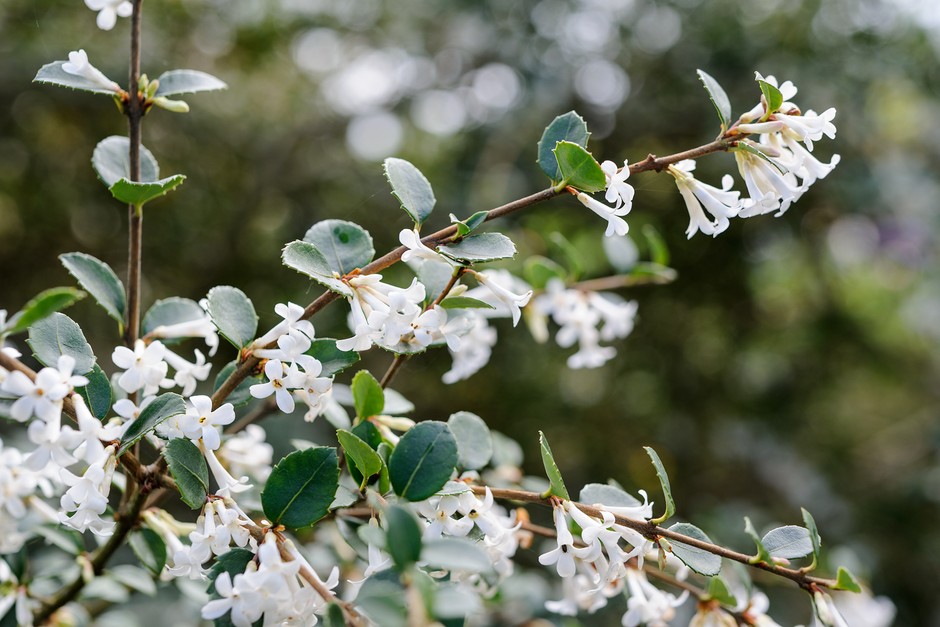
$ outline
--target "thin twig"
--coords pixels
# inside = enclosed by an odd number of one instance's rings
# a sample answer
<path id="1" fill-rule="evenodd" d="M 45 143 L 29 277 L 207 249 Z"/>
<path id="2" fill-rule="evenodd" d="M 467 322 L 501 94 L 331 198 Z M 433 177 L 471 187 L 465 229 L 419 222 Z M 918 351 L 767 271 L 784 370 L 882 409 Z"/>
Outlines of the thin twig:
<path id="1" fill-rule="evenodd" d="M 410 356 L 406 354 L 396 354 L 396 355 L 380 381 L 380 385 L 384 390 L 389 384 Z"/>
<path id="2" fill-rule="evenodd" d="M 129 128 L 129 150 L 130 180 L 136 182 L 141 178 L 140 156 L 141 138 L 141 121 L 143 114 L 139 95 L 139 87 L 141 48 L 141 10 L 142 0 L 133 0 L 133 10 L 131 18 L 131 41 L 128 98 L 126 110 Z M 140 207 L 129 203 L 128 290 L 127 327 L 125 333 L 125 343 L 132 348 L 139 335 L 140 313 L 142 224 L 143 216 Z"/>

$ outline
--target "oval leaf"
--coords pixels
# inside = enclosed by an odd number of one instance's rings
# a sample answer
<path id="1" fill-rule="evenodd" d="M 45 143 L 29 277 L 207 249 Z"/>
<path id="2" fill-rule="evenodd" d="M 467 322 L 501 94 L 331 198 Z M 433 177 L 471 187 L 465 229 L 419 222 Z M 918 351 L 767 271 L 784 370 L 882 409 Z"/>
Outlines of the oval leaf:
<path id="1" fill-rule="evenodd" d="M 30 327 L 29 332 L 28 342 L 36 358 L 45 366 L 56 367 L 60 355 L 69 355 L 75 359 L 74 374 L 83 375 L 92 370 L 96 362 L 96 358 L 79 325 L 67 316 L 60 313 L 54 313 L 48 317 L 41 320 Z"/>
<path id="2" fill-rule="evenodd" d="M 0 328 L 0 335 L 23 332 L 32 325 L 56 312 L 66 308 L 85 297 L 85 292 L 69 287 L 58 287 L 45 290 L 33 298 L 18 312 L 9 319 L 5 327 Z"/>
<path id="3" fill-rule="evenodd" d="M 386 528 L 386 548 L 393 560 L 397 569 L 403 571 L 416 562 L 422 555 L 422 533 L 417 518 L 408 510 L 401 506 L 393 504 L 387 507 L 384 513 L 384 524 Z"/>
<path id="4" fill-rule="evenodd" d="M 596 192 L 605 190 L 607 185 L 605 175 L 599 164 L 587 150 L 578 144 L 566 141 L 558 142 L 554 150 L 561 174 L 562 181 L 580 190 L 588 192 Z"/>
<path id="5" fill-rule="evenodd" d="M 285 265 L 308 276 L 330 290 L 347 297 L 353 296 L 353 290 L 341 280 L 339 275 L 332 270 L 327 260 L 318 248 L 309 242 L 295 241 L 286 245 L 282 252 L 282 260 Z"/>
<path id="6" fill-rule="evenodd" d="M 673 554 L 695 572 L 707 576 L 715 576 L 720 572 L 721 564 L 721 557 L 699 548 L 691 546 L 675 540 L 669 539 Z M 687 523 L 677 523 L 668 530 L 688 536 L 696 540 L 711 543 L 710 538 L 700 529 L 694 525 Z"/>
<path id="7" fill-rule="evenodd" d="M 173 297 L 156 301 L 145 314 L 142 323 L 142 332 L 147 335 L 160 326 L 168 326 L 202 319 L 206 315 L 202 308 L 194 301 L 190 299 L 177 297 Z"/>
<path id="8" fill-rule="evenodd" d="M 322 368 L 320 375 L 322 377 L 329 377 L 341 372 L 347 368 L 360 360 L 360 354 L 354 351 L 343 351 L 336 348 L 336 340 L 329 338 L 321 338 L 312 341 L 311 348 L 306 352 L 321 362 Z"/>
<path id="9" fill-rule="evenodd" d="M 361 475 L 360 484 L 363 487 L 369 478 L 379 473 L 383 463 L 381 458 L 369 444 L 351 432 L 340 429 L 337 433 L 337 437 L 348 458 L 355 466 Z"/>
<path id="10" fill-rule="evenodd" d="M 662 516 L 651 521 L 654 524 L 659 524 L 669 518 L 675 513 L 676 509 L 675 503 L 672 495 L 668 475 L 663 464 L 657 453 L 650 447 L 644 447 L 652 462 L 663 491 L 666 504 L 666 510 Z"/>
<path id="11" fill-rule="evenodd" d="M 130 179 L 129 141 L 127 137 L 117 136 L 110 136 L 97 144 L 92 156 L 92 164 L 99 177 L 109 189 L 122 178 Z M 153 182 L 159 180 L 159 168 L 156 160 L 151 152 L 143 146 L 140 146 L 140 156 L 141 182 Z"/>
<path id="12" fill-rule="evenodd" d="M 128 542 L 139 561 L 153 573 L 158 576 L 162 571 L 167 559 L 167 551 L 165 543 L 159 534 L 146 527 L 142 527 L 137 531 L 131 533 Z"/>
<path id="13" fill-rule="evenodd" d="M 810 533 L 806 528 L 793 525 L 788 525 L 771 530 L 762 539 L 762 543 L 771 556 L 777 558 L 794 559 L 803 557 L 813 552 L 813 544 L 810 538 Z"/>
<path id="14" fill-rule="evenodd" d="M 94 416 L 100 420 L 106 417 L 111 407 L 112 397 L 112 390 L 108 376 L 104 372 L 96 363 L 92 370 L 85 375 L 89 382 L 86 386 L 80 387 L 75 390 L 84 398 L 87 406 Z"/>
<path id="15" fill-rule="evenodd" d="M 368 371 L 362 370 L 354 376 L 351 386 L 351 391 L 356 414 L 360 418 L 366 418 L 380 414 L 384 407 L 384 392 L 379 382 Z"/>
<path id="16" fill-rule="evenodd" d="M 118 92 L 114 89 L 105 87 L 98 83 L 90 80 L 84 77 L 66 72 L 62 67 L 67 61 L 60 60 L 52 62 L 41 67 L 34 78 L 33 82 L 52 84 L 72 89 L 93 93 L 115 96 Z"/>
<path id="17" fill-rule="evenodd" d="M 117 453 L 118 457 L 125 452 L 146 434 L 154 429 L 160 424 L 171 417 L 186 414 L 186 408 L 184 400 L 179 394 L 167 393 L 158 396 L 142 410 L 138 418 L 133 421 L 124 433 Z"/>
<path id="18" fill-rule="evenodd" d="M 162 196 L 176 188 L 186 179 L 185 175 L 177 174 L 157 181 L 149 182 L 133 182 L 123 177 L 108 188 L 113 197 L 120 201 L 137 206 L 141 206 L 153 199 Z"/>
<path id="19" fill-rule="evenodd" d="M 421 554 L 421 560 L 431 568 L 452 571 L 479 573 L 490 571 L 492 567 L 492 562 L 486 553 L 478 544 L 467 540 L 451 537 L 442 537 L 437 539 L 426 541 Z"/>
<path id="20" fill-rule="evenodd" d="M 571 111 L 557 117 L 546 127 L 538 144 L 538 165 L 553 182 L 558 181 L 562 178 L 554 150 L 559 141 L 568 141 L 586 148 L 590 133 L 584 120 L 575 111 Z"/>
<path id="21" fill-rule="evenodd" d="M 455 260 L 469 263 L 480 262 L 485 262 L 515 257 L 516 248 L 513 242 L 503 234 L 497 233 L 481 233 L 468 236 L 459 242 L 452 244 L 443 245 L 438 248 L 439 252 Z"/>
<path id="22" fill-rule="evenodd" d="M 176 483 L 183 501 L 193 509 L 200 509 L 205 505 L 209 487 L 209 477 L 207 464 L 204 456 L 197 446 L 187 438 L 177 438 L 169 441 L 163 452 L 170 471 Z"/>
<path id="23" fill-rule="evenodd" d="M 581 491 L 579 497 L 579 502 L 592 505 L 604 505 L 614 507 L 637 507 L 642 505 L 637 499 L 620 488 L 605 484 L 591 483 L 584 486 Z"/>
<path id="24" fill-rule="evenodd" d="M 456 440 L 458 448 L 458 462 L 461 467 L 468 470 L 476 470 L 484 467 L 491 459 L 493 452 L 492 438 L 486 423 L 478 416 L 469 412 L 461 411 L 450 416 L 447 423 Z"/>
<path id="25" fill-rule="evenodd" d="M 458 454 L 456 440 L 446 424 L 438 421 L 427 421 L 418 424 L 405 433 L 392 453 L 388 465 L 391 484 L 396 494 L 410 501 L 418 501 L 426 499 L 436 493 L 449 479 L 458 461 Z"/>
<path id="26" fill-rule="evenodd" d="M 303 241 L 313 244 L 319 250 L 326 260 L 331 270 L 343 275 L 368 264 L 374 256 L 375 252 L 372 239 L 367 231 L 355 223 L 342 220 L 331 219 L 316 223 L 305 234 Z"/>
<path id="27" fill-rule="evenodd" d="M 731 119 L 732 113 L 732 108 L 727 94 L 717 81 L 703 70 L 699 69 L 697 72 L 700 80 L 703 84 L 715 108 L 719 118 L 722 129 L 727 129 Z"/>
<path id="28" fill-rule="evenodd" d="M 215 77 L 207 73 L 189 69 L 178 69 L 165 72 L 158 77 L 159 85 L 154 97 L 219 90 L 227 88 L 227 84 Z"/>
<path id="29" fill-rule="evenodd" d="M 125 321 L 126 299 L 125 289 L 121 281 L 113 270 L 107 264 L 92 256 L 84 253 L 76 252 L 60 255 L 59 259 L 68 271 L 79 283 L 86 290 L 92 295 L 102 308 L 123 327 Z"/>
<path id="30" fill-rule="evenodd" d="M 756 555 L 751 557 L 749 561 L 753 564 L 763 562 L 769 564 L 773 564 L 773 559 L 769 552 L 763 544 L 763 542 L 753 525 L 749 517 L 745 516 L 745 531 L 752 539 L 755 543 L 757 551 Z"/>
<path id="31" fill-rule="evenodd" d="M 327 514 L 338 488 L 339 470 L 336 449 L 329 447 L 317 447 L 293 452 L 282 459 L 273 469 L 261 496 L 262 506 L 266 517 L 274 524 L 281 524 L 290 528 L 300 528 L 310 526 Z"/>
<path id="32" fill-rule="evenodd" d="M 560 471 L 554 459 L 549 443 L 543 432 L 539 431 L 540 450 L 543 463 L 550 486 L 550 494 L 566 500 L 570 500 L 569 496 Z"/>
<path id="33" fill-rule="evenodd" d="M 816 565 L 818 561 L 821 548 L 821 539 L 814 518 L 805 508 L 801 508 L 804 523 L 808 531 L 813 548 L 813 562 L 807 569 L 812 570 Z"/>
<path id="34" fill-rule="evenodd" d="M 782 94 L 778 88 L 767 82 L 759 79 L 758 81 L 762 92 L 767 102 L 768 111 L 772 113 L 777 111 L 780 108 L 784 101 Z"/>
<path id="35" fill-rule="evenodd" d="M 241 290 L 230 286 L 218 286 L 209 291 L 207 297 L 209 315 L 223 337 L 239 349 L 245 347 L 254 339 L 257 328 L 258 317 L 251 301 Z"/>
<path id="36" fill-rule="evenodd" d="M 474 298 L 462 296 L 446 298 L 440 302 L 440 306 L 445 309 L 496 309 L 492 305 Z"/>
<path id="37" fill-rule="evenodd" d="M 392 188 L 392 193 L 400 202 L 402 207 L 419 227 L 424 222 L 433 210 L 436 200 L 430 183 L 417 167 L 405 160 L 397 158 L 387 158 L 384 163 L 385 175 Z"/>

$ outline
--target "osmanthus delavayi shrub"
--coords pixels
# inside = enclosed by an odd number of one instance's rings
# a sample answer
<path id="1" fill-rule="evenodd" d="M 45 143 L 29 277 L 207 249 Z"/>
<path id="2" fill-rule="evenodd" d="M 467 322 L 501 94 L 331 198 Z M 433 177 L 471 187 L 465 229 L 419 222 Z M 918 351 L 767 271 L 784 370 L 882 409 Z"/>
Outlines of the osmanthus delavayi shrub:
<path id="1" fill-rule="evenodd" d="M 574 111 L 550 121 L 532 156 L 551 183 L 543 191 L 461 218 L 435 232 L 421 231 L 437 203 L 430 181 L 409 161 L 389 157 L 383 167 L 395 201 L 414 222 L 398 234 L 402 246 L 378 257 L 368 231 L 343 219 L 321 221 L 282 249 L 283 264 L 324 287 L 324 293 L 306 306 L 288 302 L 274 308 L 281 322 L 263 332 L 250 297 L 234 286 L 216 286 L 200 301 L 167 294 L 142 312 L 140 297 L 142 219 L 147 203 L 180 187 L 185 176 L 161 173 L 155 155 L 140 144 L 142 118 L 154 108 L 188 112 L 181 95 L 226 88 L 221 80 L 194 69 L 169 70 L 152 80 L 139 72 L 141 0 L 85 0 L 106 31 L 122 16 L 132 19 L 131 80 L 126 89 L 94 67 L 83 49 L 42 67 L 34 80 L 112 98 L 129 120 L 129 137 L 105 137 L 92 152 L 94 170 L 116 200 L 128 206 L 130 263 L 126 285 L 106 263 L 79 251 L 59 257 L 79 286 L 44 290 L 13 316 L 1 311 L 0 384 L 0 411 L 21 425 L 21 437 L 0 447 L 0 625 L 83 624 L 105 604 L 121 604 L 132 590 L 153 593 L 156 579 L 201 598 L 201 617 L 221 625 L 355 625 L 488 624 L 522 569 L 515 558 L 530 551 L 557 583 L 543 608 L 558 615 L 588 615 L 625 596 L 624 626 L 673 624 L 680 615 L 693 625 L 776 625 L 764 594 L 753 586 L 743 565 L 777 575 L 807 591 L 819 625 L 845 625 L 829 592 L 862 589 L 844 568 L 830 578 L 815 575 L 822 543 L 812 516 L 804 510 L 795 523 L 759 534 L 747 519 L 743 529 L 755 545 L 748 555 L 716 545 L 697 525 L 679 521 L 666 469 L 653 449 L 646 448 L 661 484 L 631 494 L 616 484 L 591 483 L 570 494 L 546 436 L 538 435 L 546 479 L 523 477 L 519 445 L 488 428 L 483 418 L 457 408 L 446 421 L 420 419 L 422 410 L 388 387 L 404 361 L 428 350 L 447 350 L 453 359 L 444 383 L 466 380 L 487 364 L 498 336 L 524 319 L 538 341 L 554 336 L 572 368 L 597 368 L 616 356 L 615 343 L 632 332 L 638 304 L 614 293 L 619 288 L 674 279 L 661 240 L 648 231 L 652 259 L 586 280 L 566 261 L 535 257 L 490 269 L 488 263 L 516 258 L 516 245 L 494 228 L 499 218 L 568 194 L 616 253 L 638 197 L 631 183 L 638 174 L 658 172 L 672 176 L 689 214 L 688 236 L 720 234 L 740 219 L 784 212 L 839 161 L 822 162 L 813 155 L 814 142 L 835 136 L 834 108 L 818 114 L 795 103 L 796 86 L 758 73 L 754 105 L 736 118 L 725 92 L 707 73 L 698 72 L 719 116 L 719 135 L 709 143 L 665 157 L 598 162 L 588 148 L 589 130 Z M 261 420 L 276 411 L 335 426 L 336 440 L 321 446 L 294 439 L 295 450 L 275 463 Z M 95 354 L 77 323 L 60 311 L 89 294 L 115 322 L 118 341 L 111 354 Z M 696 160 L 717 152 L 733 152 L 739 174 L 712 183 L 695 177 Z M 312 320 L 332 303 L 348 309 L 348 331 L 322 338 Z M 351 372 L 363 352 L 379 348 L 394 355 L 386 373 Z M 72 558 L 67 568 L 34 559 L 38 538 Z M 401 260 L 415 275 L 407 284 L 392 284 L 381 273 Z M 551 507 L 553 528 L 533 526 L 526 509 Z M 112 566 L 112 556 L 127 543 L 139 565 Z M 194 511 L 182 521 L 163 508 L 175 498 Z M 229 364 L 213 374 L 208 356 L 230 352 Z M 20 360 L 28 350 L 41 367 L 37 372 Z"/>

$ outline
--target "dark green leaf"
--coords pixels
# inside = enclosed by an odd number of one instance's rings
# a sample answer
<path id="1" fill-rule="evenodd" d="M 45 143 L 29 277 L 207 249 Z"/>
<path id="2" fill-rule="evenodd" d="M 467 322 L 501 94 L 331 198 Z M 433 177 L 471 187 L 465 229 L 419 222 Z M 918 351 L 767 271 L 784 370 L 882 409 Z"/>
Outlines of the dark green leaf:
<path id="1" fill-rule="evenodd" d="M 177 438 L 169 441 L 163 452 L 170 471 L 176 483 L 183 501 L 193 509 L 200 509 L 205 505 L 209 487 L 209 475 L 206 460 L 199 448 L 187 438 Z"/>
<path id="2" fill-rule="evenodd" d="M 775 112 L 780 108 L 784 101 L 782 94 L 777 87 L 763 80 L 758 80 L 760 87 L 768 106 L 768 111 L 771 113 Z"/>
<path id="3" fill-rule="evenodd" d="M 301 241 L 295 241 L 286 245 L 282 252 L 282 258 L 284 265 L 308 276 L 330 290 L 347 297 L 353 296 L 353 290 L 345 283 L 340 278 L 332 269 L 321 251 L 315 245 Z"/>
<path id="4" fill-rule="evenodd" d="M 384 407 L 384 392 L 379 382 L 367 371 L 363 370 L 358 372 L 354 377 L 351 386 L 353 401 L 357 417 L 366 418 L 381 414 Z"/>
<path id="5" fill-rule="evenodd" d="M 125 432 L 118 450 L 117 455 L 122 455 L 146 434 L 154 429 L 160 424 L 171 417 L 186 414 L 186 408 L 184 400 L 180 395 L 172 393 L 165 393 L 157 397 L 141 411 L 139 417 L 132 422 Z"/>
<path id="6" fill-rule="evenodd" d="M 201 319 L 206 315 L 202 308 L 194 301 L 186 298 L 173 297 L 156 301 L 145 314 L 142 323 L 142 332 L 147 335 L 160 326 L 169 326 Z"/>
<path id="7" fill-rule="evenodd" d="M 862 591 L 861 587 L 853 575 L 848 570 L 843 567 L 839 567 L 837 574 L 836 584 L 833 589 L 839 590 L 843 590 L 858 593 Z"/>
<path id="8" fill-rule="evenodd" d="M 650 457 L 657 475 L 660 481 L 666 504 L 666 508 L 664 514 L 660 517 L 652 520 L 651 522 L 658 525 L 672 516 L 676 510 L 676 506 L 671 491 L 669 480 L 664 465 L 656 452 L 650 447 L 644 447 L 644 449 Z"/>
<path id="9" fill-rule="evenodd" d="M 674 540 L 669 540 L 673 554 L 695 572 L 707 576 L 713 576 L 719 573 L 721 566 L 721 557 L 702 549 Z M 700 529 L 694 525 L 687 523 L 677 523 L 669 528 L 669 530 L 692 538 L 699 541 L 711 543 L 710 538 Z"/>
<path id="10" fill-rule="evenodd" d="M 116 320 L 122 328 L 125 322 L 126 298 L 124 286 L 114 271 L 107 264 L 88 254 L 75 252 L 60 255 L 59 259 L 65 267 L 76 279 L 83 288 L 88 291 L 110 316 Z"/>
<path id="11" fill-rule="evenodd" d="M 453 434 L 445 423 L 437 421 L 427 421 L 418 424 L 405 433 L 392 453 L 388 463 L 391 484 L 396 494 L 409 501 L 421 501 L 431 496 L 441 488 L 450 477 L 458 461 L 457 445 Z"/>
<path id="12" fill-rule="evenodd" d="M 115 199 L 138 207 L 175 189 L 186 179 L 185 175 L 178 174 L 151 182 L 134 182 L 122 177 L 108 188 Z"/>
<path id="13" fill-rule="evenodd" d="M 71 355 L 75 360 L 74 374 L 83 375 L 88 372 L 94 367 L 96 359 L 78 324 L 62 313 L 54 313 L 30 326 L 28 343 L 37 359 L 46 366 L 56 367 L 58 359 L 61 355 Z"/>
<path id="14" fill-rule="evenodd" d="M 512 258 L 516 253 L 516 248 L 513 242 L 507 237 L 499 233 L 481 233 L 470 235 L 459 242 L 438 247 L 440 253 L 455 260 L 472 263 L 477 262 L 484 262 Z"/>
<path id="15" fill-rule="evenodd" d="M 417 519 L 410 511 L 401 506 L 393 504 L 387 507 L 384 513 L 384 521 L 386 529 L 386 549 L 392 558 L 398 571 L 404 571 L 413 564 L 421 557 L 422 541 L 422 532 Z"/>
<path id="16" fill-rule="evenodd" d="M 554 182 L 561 180 L 562 176 L 554 152 L 557 143 L 561 141 L 568 141 L 586 148 L 590 133 L 588 132 L 586 123 L 576 112 L 571 111 L 557 117 L 546 127 L 538 144 L 538 163 L 543 172 Z"/>
<path id="17" fill-rule="evenodd" d="M 329 447 L 316 447 L 290 453 L 275 466 L 261 495 L 262 506 L 266 517 L 275 524 L 281 524 L 290 528 L 301 528 L 310 526 L 327 514 L 338 487 L 339 470 L 336 449 Z"/>
<path id="18" fill-rule="evenodd" d="M 540 290 L 544 289 L 550 280 L 556 278 L 564 281 L 567 273 L 560 265 L 548 258 L 536 255 L 526 259 L 524 266 L 523 275 L 526 281 L 535 289 Z"/>
<path id="19" fill-rule="evenodd" d="M 207 297 L 209 315 L 223 337 L 239 349 L 245 347 L 254 339 L 257 329 L 258 317 L 251 301 L 240 289 L 230 286 L 218 286 L 209 290 Z"/>
<path id="20" fill-rule="evenodd" d="M 336 219 L 331 219 L 316 223 L 305 234 L 303 241 L 313 244 L 321 253 L 332 271 L 344 275 L 369 263 L 375 254 L 372 238 L 367 231 L 355 223 Z"/>
<path id="21" fill-rule="evenodd" d="M 149 569 L 153 574 L 158 575 L 162 572 L 167 558 L 167 551 L 165 543 L 160 535 L 148 528 L 143 527 L 138 530 L 130 533 L 129 543 L 133 551 L 141 563 Z"/>
<path id="22" fill-rule="evenodd" d="M 699 78 L 703 84 L 714 106 L 719 117 L 720 123 L 723 130 L 727 129 L 730 123 L 732 112 L 732 108 L 727 94 L 717 81 L 703 70 L 697 70 Z"/>
<path id="23" fill-rule="evenodd" d="M 821 539 L 813 516 L 805 509 L 801 508 L 804 524 L 809 532 L 809 536 L 813 547 L 813 563 L 807 568 L 810 570 L 814 569 L 818 562 L 821 548 Z"/>
<path id="24" fill-rule="evenodd" d="M 487 465 L 493 455 L 493 446 L 490 432 L 485 422 L 477 415 L 466 411 L 462 411 L 451 415 L 447 423 L 456 440 L 458 448 L 458 465 L 467 470 L 477 470 Z"/>
<path id="25" fill-rule="evenodd" d="M 599 164 L 587 150 L 578 144 L 566 141 L 562 141 L 557 144 L 554 152 L 560 169 L 563 182 L 579 190 L 587 192 L 605 191 L 607 184 L 605 175 Z"/>
<path id="26" fill-rule="evenodd" d="M 226 402 L 231 403 L 235 408 L 243 406 L 252 400 L 249 390 L 251 386 L 258 383 L 258 377 L 246 377 L 226 399 Z M 236 369 L 238 364 L 237 360 L 230 362 L 219 371 L 214 382 L 213 391 L 218 390 L 224 382 Z"/>
<path id="27" fill-rule="evenodd" d="M 178 69 L 165 72 L 158 77 L 159 85 L 154 97 L 164 97 L 173 95 L 226 89 L 227 85 L 219 79 L 204 72 L 188 69 Z"/>
<path id="28" fill-rule="evenodd" d="M 360 354 L 354 351 L 343 351 L 336 348 L 336 340 L 328 338 L 322 338 L 312 341 L 311 349 L 306 352 L 321 362 L 322 368 L 320 376 L 325 377 L 332 376 L 339 373 L 360 360 Z"/>
<path id="29" fill-rule="evenodd" d="M 365 442 L 374 450 L 378 450 L 379 445 L 383 442 L 381 434 L 376 426 L 372 422 L 365 420 L 354 426 L 351 430 L 352 433 Z"/>
<path id="30" fill-rule="evenodd" d="M 726 583 L 719 575 L 710 579 L 707 590 L 709 596 L 726 606 L 737 607 L 737 600 L 729 590 Z"/>
<path id="31" fill-rule="evenodd" d="M 393 449 L 388 443 L 383 441 L 379 445 L 377 449 L 378 454 L 382 457 L 384 463 L 380 472 L 379 487 L 379 494 L 386 494 L 391 488 L 390 474 L 388 465 Z"/>
<path id="32" fill-rule="evenodd" d="M 82 76 L 68 73 L 61 67 L 68 61 L 58 60 L 42 66 L 34 77 L 33 82 L 51 84 L 82 91 L 112 96 L 116 96 L 118 92 L 114 89 L 107 88 Z"/>
<path id="33" fill-rule="evenodd" d="M 127 137 L 119 136 L 111 136 L 99 142 L 93 153 L 92 164 L 100 179 L 109 189 L 119 180 L 123 178 L 130 179 L 129 141 Z M 140 150 L 140 182 L 154 182 L 159 180 L 159 168 L 156 160 L 150 151 L 141 145 Z"/>
<path id="34" fill-rule="evenodd" d="M 445 309 L 472 309 L 476 308 L 481 309 L 496 309 L 491 305 L 489 304 L 471 297 L 460 296 L 445 298 L 440 304 L 440 306 Z"/>
<path id="35" fill-rule="evenodd" d="M 385 176 L 392 188 L 392 193 L 400 202 L 401 206 L 419 227 L 426 220 L 433 210 L 436 200 L 430 183 L 417 167 L 405 160 L 396 158 L 387 158 L 384 163 Z"/>
<path id="36" fill-rule="evenodd" d="M 549 443 L 543 432 L 539 431 L 540 450 L 544 468 L 550 484 L 550 494 L 566 500 L 571 500 L 562 477 L 561 473 L 554 459 Z"/>
<path id="37" fill-rule="evenodd" d="M 745 517 L 745 532 L 754 540 L 757 552 L 749 561 L 754 564 L 763 562 L 769 564 L 774 564 L 773 559 L 771 555 L 764 545 L 760 537 L 749 518 L 750 517 Z"/>
<path id="38" fill-rule="evenodd" d="M 382 459 L 370 445 L 351 432 L 340 429 L 337 433 L 337 437 L 346 454 L 347 458 L 359 472 L 362 477 L 358 479 L 361 488 L 369 478 L 379 473 L 383 464 Z"/>
<path id="39" fill-rule="evenodd" d="M 109 378 L 99 366 L 95 364 L 92 370 L 84 375 L 89 381 L 88 385 L 80 387 L 75 390 L 84 398 L 87 406 L 94 416 L 100 420 L 106 416 L 110 409 L 113 396 Z"/>
<path id="40" fill-rule="evenodd" d="M 45 290 L 33 298 L 17 313 L 8 320 L 6 326 L 0 329 L 0 334 L 4 335 L 26 331 L 30 326 L 54 313 L 66 308 L 85 297 L 85 292 L 69 287 L 58 287 Z"/>
<path id="41" fill-rule="evenodd" d="M 813 546 L 809 532 L 806 528 L 792 525 L 788 525 L 771 530 L 762 539 L 762 543 L 771 556 L 776 558 L 793 559 L 803 557 L 813 552 Z"/>

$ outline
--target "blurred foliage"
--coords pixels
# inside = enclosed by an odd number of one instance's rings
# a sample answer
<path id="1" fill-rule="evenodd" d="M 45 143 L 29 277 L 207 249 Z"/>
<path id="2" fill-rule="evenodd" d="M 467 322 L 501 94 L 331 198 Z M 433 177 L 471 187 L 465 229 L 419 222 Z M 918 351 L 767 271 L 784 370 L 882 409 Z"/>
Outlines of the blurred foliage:
<path id="1" fill-rule="evenodd" d="M 278 263 L 280 248 L 321 218 L 348 217 L 371 230 L 378 250 L 389 249 L 408 222 L 390 195 L 378 164 L 391 153 L 415 162 L 433 183 L 439 204 L 428 228 L 444 226 L 448 211 L 464 217 L 545 187 L 534 160 L 541 129 L 556 115 L 575 107 L 593 130 L 591 149 L 598 158 L 636 161 L 708 142 L 718 125 L 694 72 L 702 67 L 725 85 L 738 114 L 757 100 L 754 70 L 796 82 L 805 108 L 837 107 L 839 136 L 819 144 L 818 153 L 841 152 L 842 164 L 784 215 L 735 221 L 717 240 L 683 238 L 687 214 L 668 176 L 638 175 L 632 233 L 649 221 L 666 235 L 680 279 L 668 287 L 636 288 L 641 314 L 635 333 L 618 347 L 620 359 L 594 371 L 567 371 L 562 351 L 502 325 L 492 364 L 473 379 L 449 387 L 437 382 L 450 363 L 441 351 L 409 362 L 395 385 L 418 404 L 421 417 L 440 419 L 459 408 L 473 411 L 524 445 L 531 472 L 539 473 L 536 429 L 547 431 L 569 486 L 613 477 L 633 489 L 658 485 L 641 445 L 655 445 L 672 476 L 679 512 L 727 544 L 749 550 L 740 515 L 748 513 L 758 527 L 799 522 L 800 505 L 814 512 L 827 546 L 899 606 L 897 625 L 940 624 L 935 585 L 940 575 L 940 466 L 937 386 L 940 331 L 940 274 L 937 270 L 938 128 L 940 26 L 933 0 L 477 0 L 471 1 L 155 0 L 145 3 L 144 69 L 152 77 L 177 66 L 216 73 L 231 85 L 227 92 L 189 97 L 190 115 L 154 111 L 145 121 L 144 139 L 167 175 L 179 172 L 190 177 L 179 191 L 146 207 L 144 304 L 172 295 L 200 298 L 215 284 L 235 284 L 253 298 L 265 326 L 277 301 L 309 302 L 320 291 Z M 111 199 L 89 168 L 90 151 L 103 136 L 126 133 L 125 123 L 105 99 L 29 83 L 38 66 L 80 47 L 112 79 L 126 75 L 127 20 L 108 34 L 94 29 L 94 15 L 75 0 L 4 0 L 0 14 L 0 305 L 13 311 L 42 288 L 72 283 L 55 256 L 75 249 L 91 253 L 123 272 L 126 255 L 124 209 Z M 505 223 L 524 253 L 546 253 L 545 232 L 561 229 L 584 251 L 590 272 L 602 273 L 601 224 L 569 198 Z M 72 309 L 104 362 L 115 339 L 111 322 L 88 299 Z M 698 174 L 712 183 L 734 167 L 730 156 L 717 155 L 701 162 Z M 341 306 L 316 322 L 320 335 L 343 334 Z M 795 603 L 791 620 L 808 621 L 808 603 Z M 366 362 L 379 374 L 389 358 L 374 354 Z M 781 588 L 771 598 L 797 599 L 797 592 Z"/>

